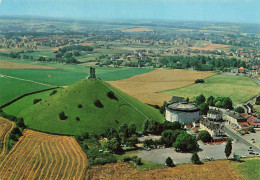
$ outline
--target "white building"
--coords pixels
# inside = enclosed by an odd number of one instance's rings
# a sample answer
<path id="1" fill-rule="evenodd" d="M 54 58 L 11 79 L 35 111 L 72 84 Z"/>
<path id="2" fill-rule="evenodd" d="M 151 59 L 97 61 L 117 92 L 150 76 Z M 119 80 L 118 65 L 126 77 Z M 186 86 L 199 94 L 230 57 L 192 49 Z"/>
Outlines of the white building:
<path id="1" fill-rule="evenodd" d="M 172 122 L 177 121 L 181 123 L 188 124 L 192 125 L 193 121 L 200 120 L 201 118 L 200 114 L 200 110 L 198 106 L 194 104 L 183 102 L 174 102 L 176 103 L 168 104 L 166 107 L 165 119 L 168 121 Z"/>

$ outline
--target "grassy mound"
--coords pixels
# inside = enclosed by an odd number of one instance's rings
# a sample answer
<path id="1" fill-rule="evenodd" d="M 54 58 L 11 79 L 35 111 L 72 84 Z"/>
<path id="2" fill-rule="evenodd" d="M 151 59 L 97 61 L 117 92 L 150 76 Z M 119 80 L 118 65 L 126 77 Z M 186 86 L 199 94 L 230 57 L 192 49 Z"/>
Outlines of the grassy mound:
<path id="1" fill-rule="evenodd" d="M 23 117 L 26 125 L 30 128 L 47 132 L 53 133 L 74 135 L 84 133 L 82 132 L 97 133 L 103 133 L 106 128 L 110 126 L 118 128 L 120 124 L 124 122 L 128 124 L 131 122 L 135 123 L 139 132 L 142 128 L 142 124 L 148 117 L 160 122 L 164 121 L 163 116 L 155 109 L 137 100 L 117 89 L 98 79 L 84 79 L 64 89 L 59 89 L 57 93 L 46 98 L 42 97 L 42 101 L 23 110 L 18 115 L 19 117 Z M 116 98 L 111 98 L 106 94 L 112 90 L 114 90 Z M 102 105 L 95 103 L 98 99 Z M 64 112 L 61 119 L 61 112 Z"/>

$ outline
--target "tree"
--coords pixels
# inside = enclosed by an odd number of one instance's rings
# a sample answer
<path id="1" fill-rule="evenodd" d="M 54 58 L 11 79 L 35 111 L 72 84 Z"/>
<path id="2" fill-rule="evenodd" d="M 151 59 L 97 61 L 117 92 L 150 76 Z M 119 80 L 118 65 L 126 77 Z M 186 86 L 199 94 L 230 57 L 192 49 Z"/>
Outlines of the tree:
<path id="1" fill-rule="evenodd" d="M 224 98 L 224 99 L 222 103 L 222 107 L 226 109 L 230 109 L 230 111 L 233 107 L 231 106 L 233 105 L 232 100 L 228 97 Z"/>
<path id="2" fill-rule="evenodd" d="M 227 160 L 230 155 L 232 151 L 232 140 L 230 139 L 228 139 L 228 141 L 225 147 L 225 154 L 227 158 Z"/>
<path id="3" fill-rule="evenodd" d="M 191 161 L 193 164 L 201 164 L 200 158 L 199 157 L 197 153 L 195 152 L 192 154 Z"/>
<path id="4" fill-rule="evenodd" d="M 197 104 L 201 104 L 205 102 L 205 96 L 202 94 L 196 97 L 196 102 Z"/>
<path id="5" fill-rule="evenodd" d="M 60 120 L 66 120 L 67 118 L 67 117 L 64 112 L 65 111 L 63 111 L 59 113 L 59 116 Z"/>
<path id="6" fill-rule="evenodd" d="M 240 106 L 236 108 L 235 111 L 236 112 L 240 113 L 244 113 L 245 111 L 243 110 L 245 109 Z"/>
<path id="7" fill-rule="evenodd" d="M 170 130 L 164 130 L 161 135 L 161 138 L 163 142 L 164 142 L 166 146 L 172 146 L 179 134 L 185 132 L 182 130 L 172 130 L 168 129 Z"/>
<path id="8" fill-rule="evenodd" d="M 85 139 L 89 139 L 89 134 L 90 133 L 86 132 L 82 134 L 82 138 Z"/>
<path id="9" fill-rule="evenodd" d="M 210 106 L 214 106 L 214 98 L 215 97 L 211 96 L 207 99 L 207 104 Z"/>
<path id="10" fill-rule="evenodd" d="M 173 145 L 176 149 L 178 151 L 186 152 L 195 151 L 199 146 L 196 140 L 192 135 L 185 133 L 181 133 L 177 138 L 175 143 Z"/>
<path id="11" fill-rule="evenodd" d="M 94 101 L 94 104 L 96 107 L 103 108 L 104 106 L 99 99 L 98 99 Z"/>
<path id="12" fill-rule="evenodd" d="M 172 159 L 169 157 L 168 157 L 165 162 L 168 167 L 174 167 L 175 166 Z"/>
<path id="13" fill-rule="evenodd" d="M 126 145 L 130 147 L 135 147 L 135 146 L 138 142 L 137 134 L 136 136 L 135 134 L 133 135 L 126 140 Z"/>
<path id="14" fill-rule="evenodd" d="M 200 104 L 199 108 L 200 106 L 200 111 L 202 115 L 207 115 L 207 113 L 209 109 L 209 105 L 205 103 L 204 103 Z"/>
<path id="15" fill-rule="evenodd" d="M 147 134 L 148 129 L 149 125 L 149 120 L 147 120 L 144 122 L 143 129 L 143 134 Z"/>
<path id="16" fill-rule="evenodd" d="M 105 146 L 110 152 L 115 153 L 120 153 L 122 150 L 120 143 L 117 138 L 113 138 L 110 140 L 108 140 L 106 144 L 105 145 Z"/>
<path id="17" fill-rule="evenodd" d="M 128 130 L 129 136 L 135 134 L 136 134 L 136 127 L 135 123 L 131 122 L 129 125 Z"/>
<path id="18" fill-rule="evenodd" d="M 168 104 L 165 100 L 163 104 L 160 108 L 160 113 L 163 114 L 164 114 L 165 110 L 165 109 Z"/>
<path id="19" fill-rule="evenodd" d="M 33 102 L 33 104 L 35 104 L 43 100 L 41 99 L 34 99 Z"/>
<path id="20" fill-rule="evenodd" d="M 196 139 L 201 140 L 204 142 L 209 142 L 213 139 L 212 138 L 208 131 L 203 130 L 203 131 L 200 132 L 198 138 Z"/>
<path id="21" fill-rule="evenodd" d="M 128 125 L 126 123 L 122 123 L 119 127 L 118 133 L 119 131 L 120 137 L 121 139 L 125 139 L 129 137 L 128 129 Z"/>

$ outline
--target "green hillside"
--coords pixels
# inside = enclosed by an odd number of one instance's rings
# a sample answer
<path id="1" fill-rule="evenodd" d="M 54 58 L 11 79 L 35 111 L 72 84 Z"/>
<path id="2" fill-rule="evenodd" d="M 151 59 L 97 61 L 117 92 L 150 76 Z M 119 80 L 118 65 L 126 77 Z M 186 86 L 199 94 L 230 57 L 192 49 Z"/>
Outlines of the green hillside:
<path id="1" fill-rule="evenodd" d="M 132 122 L 136 123 L 137 129 L 139 131 L 141 130 L 143 123 L 147 118 L 146 116 L 160 122 L 164 121 L 163 117 L 159 112 L 159 111 L 141 102 L 100 80 L 96 79 L 84 79 L 64 89 L 59 89 L 57 93 L 46 98 L 43 97 L 41 102 L 31 106 L 18 114 L 19 117 L 23 117 L 26 125 L 30 128 L 47 132 L 62 134 L 76 135 L 85 132 L 100 134 L 109 126 L 118 128 L 120 124 L 124 122 L 128 124 Z M 112 99 L 107 96 L 107 93 L 112 90 L 109 88 L 113 89 L 118 100 Z M 98 98 L 103 105 L 103 108 L 97 107 L 93 104 Z M 68 118 L 65 120 L 60 120 L 59 115 L 63 110 Z M 75 120 L 77 116 L 81 120 Z M 77 107 L 82 104 L 81 108 Z"/>

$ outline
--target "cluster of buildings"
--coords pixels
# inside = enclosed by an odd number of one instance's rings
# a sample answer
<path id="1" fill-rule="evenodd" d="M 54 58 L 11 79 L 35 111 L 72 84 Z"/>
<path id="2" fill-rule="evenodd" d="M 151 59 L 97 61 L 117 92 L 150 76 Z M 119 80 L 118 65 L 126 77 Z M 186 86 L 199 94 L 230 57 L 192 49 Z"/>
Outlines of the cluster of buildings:
<path id="1" fill-rule="evenodd" d="M 200 116 L 200 108 L 195 104 L 187 102 L 184 97 L 179 97 L 173 96 L 172 100 L 168 102 L 168 104 L 166 107 L 165 119 L 168 121 L 173 122 L 177 121 L 181 123 L 184 123 L 188 133 L 193 134 L 191 135 L 196 136 L 199 134 L 199 130 L 204 130 L 208 131 L 210 135 L 214 138 L 225 137 L 226 135 L 223 129 L 225 123 L 226 123 L 237 129 L 241 130 L 246 129 L 251 127 L 256 128 L 260 128 L 260 120 L 253 115 L 249 115 L 245 113 L 240 114 L 232 111 L 227 114 L 224 118 L 221 110 L 215 109 L 211 109 L 208 111 L 206 116 Z"/>

